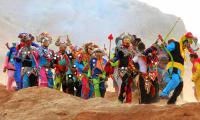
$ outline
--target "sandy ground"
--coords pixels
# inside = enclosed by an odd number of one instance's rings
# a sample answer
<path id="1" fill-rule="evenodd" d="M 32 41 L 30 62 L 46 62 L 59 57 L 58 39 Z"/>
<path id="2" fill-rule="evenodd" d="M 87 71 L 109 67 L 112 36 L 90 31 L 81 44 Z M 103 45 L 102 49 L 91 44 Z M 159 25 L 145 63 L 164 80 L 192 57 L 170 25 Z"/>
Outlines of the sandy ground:
<path id="1" fill-rule="evenodd" d="M 199 116 L 200 104 L 198 103 L 189 103 L 182 105 L 166 106 L 164 105 L 166 101 L 159 102 L 160 105 L 138 105 L 134 103 L 132 104 L 122 104 L 115 100 L 116 95 L 113 93 L 107 92 L 105 99 L 100 98 L 96 98 L 88 100 L 83 100 L 79 98 L 65 94 L 61 92 L 54 90 L 46 88 L 40 88 L 36 87 L 32 88 L 24 89 L 20 91 L 11 93 L 6 91 L 4 86 L 0 85 L 0 100 L 1 104 L 0 109 L 0 120 L 95 120 L 155 120 L 198 120 Z M 135 97 L 133 101 L 137 101 Z"/>

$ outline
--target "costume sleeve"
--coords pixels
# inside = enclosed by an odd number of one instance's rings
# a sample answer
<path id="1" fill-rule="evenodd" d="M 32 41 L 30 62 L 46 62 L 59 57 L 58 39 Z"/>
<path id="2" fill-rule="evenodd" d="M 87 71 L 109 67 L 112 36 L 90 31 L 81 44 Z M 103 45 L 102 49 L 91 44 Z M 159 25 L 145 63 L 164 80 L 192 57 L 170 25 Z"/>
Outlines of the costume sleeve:
<path id="1" fill-rule="evenodd" d="M 103 70 L 102 75 L 102 76 L 105 80 L 106 77 L 106 73 L 105 70 Z M 107 61 L 108 60 L 104 59 L 104 65 L 106 65 Z"/>
<path id="2" fill-rule="evenodd" d="M 33 42 L 32 41 L 31 46 L 37 47 L 35 48 L 41 47 L 39 45 Z"/>
<path id="3" fill-rule="evenodd" d="M 175 44 L 176 43 L 172 42 L 170 44 L 165 47 L 170 51 L 173 51 L 175 48 Z"/>
<path id="4" fill-rule="evenodd" d="M 107 60 L 105 59 L 103 59 L 104 63 L 105 66 L 107 62 Z"/>
<path id="5" fill-rule="evenodd" d="M 32 51 L 33 58 L 36 64 L 36 68 L 40 67 L 39 66 L 39 56 L 38 51 L 34 50 L 35 51 Z"/>
<path id="6" fill-rule="evenodd" d="M 113 58 L 112 62 L 114 63 L 119 60 L 119 56 L 115 54 L 115 56 Z"/>
<path id="7" fill-rule="evenodd" d="M 5 58 L 4 67 L 4 69 L 8 67 L 9 60 L 9 56 L 10 52 L 8 52 Z"/>
<path id="8" fill-rule="evenodd" d="M 44 55 L 43 51 L 41 47 L 38 48 L 38 53 L 39 57 L 43 57 Z"/>
<path id="9" fill-rule="evenodd" d="M 133 63 L 138 63 L 138 58 L 139 60 L 138 55 L 137 55 L 133 57 L 135 58 L 131 59 L 135 62 Z"/>
<path id="10" fill-rule="evenodd" d="M 147 49 L 142 53 L 145 55 L 146 56 L 150 53 L 152 53 L 152 48 L 151 47 Z"/>
<path id="11" fill-rule="evenodd" d="M 25 44 L 22 42 L 20 44 L 16 46 L 16 50 L 18 51 L 23 47 L 24 47 Z"/>
<path id="12" fill-rule="evenodd" d="M 92 74 L 92 58 L 89 63 L 89 68 L 87 72 L 87 77 L 90 77 Z"/>
<path id="13" fill-rule="evenodd" d="M 91 59 L 89 65 L 90 65 L 90 69 L 93 70 L 94 69 L 93 66 L 94 68 L 93 64 L 93 60 L 94 60 L 96 59 Z"/>
<path id="14" fill-rule="evenodd" d="M 115 67 L 119 65 L 119 61 L 115 62 L 111 62 L 111 66 L 114 67 Z"/>
<path id="15" fill-rule="evenodd" d="M 192 74 L 192 80 L 193 82 L 197 81 L 200 77 L 200 64 L 199 63 L 195 63 L 194 68 L 195 66 L 196 71 Z"/>

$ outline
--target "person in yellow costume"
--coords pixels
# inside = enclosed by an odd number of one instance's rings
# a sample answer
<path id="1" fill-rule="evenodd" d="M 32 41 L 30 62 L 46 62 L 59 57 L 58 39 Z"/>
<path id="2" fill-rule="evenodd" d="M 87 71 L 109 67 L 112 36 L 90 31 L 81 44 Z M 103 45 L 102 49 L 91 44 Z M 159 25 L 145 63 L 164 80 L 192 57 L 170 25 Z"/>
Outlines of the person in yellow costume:
<path id="1" fill-rule="evenodd" d="M 191 54 L 190 55 L 190 60 L 193 65 L 192 70 L 192 83 L 193 81 L 195 86 L 194 89 L 194 94 L 198 102 L 200 101 L 200 58 L 197 57 L 199 56 L 195 53 Z"/>

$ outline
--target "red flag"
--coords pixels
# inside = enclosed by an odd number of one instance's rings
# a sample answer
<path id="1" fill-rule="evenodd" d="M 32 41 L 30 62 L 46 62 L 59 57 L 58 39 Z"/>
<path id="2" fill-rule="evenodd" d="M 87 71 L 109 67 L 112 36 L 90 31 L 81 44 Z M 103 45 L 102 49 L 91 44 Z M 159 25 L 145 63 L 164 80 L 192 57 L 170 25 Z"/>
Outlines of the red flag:
<path id="1" fill-rule="evenodd" d="M 113 35 L 111 33 L 108 37 L 108 38 L 110 41 L 113 40 Z"/>

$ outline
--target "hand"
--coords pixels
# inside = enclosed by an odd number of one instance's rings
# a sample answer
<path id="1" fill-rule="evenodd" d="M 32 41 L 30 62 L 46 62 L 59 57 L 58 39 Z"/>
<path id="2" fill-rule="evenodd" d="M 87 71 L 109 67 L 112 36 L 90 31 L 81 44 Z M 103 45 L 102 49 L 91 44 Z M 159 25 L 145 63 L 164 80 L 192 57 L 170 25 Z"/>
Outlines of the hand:
<path id="1" fill-rule="evenodd" d="M 158 37 L 159 40 L 163 41 L 163 38 L 161 34 L 159 34 Z"/>
<path id="2" fill-rule="evenodd" d="M 10 44 L 8 42 L 4 45 L 8 46 Z"/>
<path id="3" fill-rule="evenodd" d="M 107 62 L 112 63 L 114 61 L 111 59 Z"/>
<path id="4" fill-rule="evenodd" d="M 162 42 L 161 47 L 164 48 L 165 46 L 164 42 L 163 44 Z"/>

